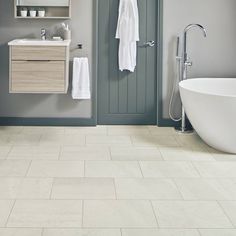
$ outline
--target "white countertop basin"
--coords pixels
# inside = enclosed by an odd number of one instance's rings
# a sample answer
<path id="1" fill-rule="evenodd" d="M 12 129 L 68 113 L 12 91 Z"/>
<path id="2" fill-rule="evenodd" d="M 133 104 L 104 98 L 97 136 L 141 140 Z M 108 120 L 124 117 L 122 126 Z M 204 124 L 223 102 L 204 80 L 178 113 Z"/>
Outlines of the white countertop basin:
<path id="1" fill-rule="evenodd" d="M 14 40 L 9 42 L 8 45 L 11 46 L 69 46 L 71 42 L 71 40 L 63 40 L 59 41 L 53 40 L 49 40 L 31 39 L 16 39 Z"/>

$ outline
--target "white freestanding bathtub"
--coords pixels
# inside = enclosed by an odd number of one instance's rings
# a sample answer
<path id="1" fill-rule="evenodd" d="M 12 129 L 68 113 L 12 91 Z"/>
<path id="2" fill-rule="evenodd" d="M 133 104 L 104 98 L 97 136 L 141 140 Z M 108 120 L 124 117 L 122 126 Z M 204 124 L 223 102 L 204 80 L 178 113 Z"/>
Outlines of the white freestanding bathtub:
<path id="1" fill-rule="evenodd" d="M 231 153 L 236 153 L 236 79 L 220 78 L 198 78 L 194 79 L 190 79 L 180 82 L 180 92 L 182 101 L 188 117 L 194 128 L 201 138 L 209 145 L 218 150 Z"/>

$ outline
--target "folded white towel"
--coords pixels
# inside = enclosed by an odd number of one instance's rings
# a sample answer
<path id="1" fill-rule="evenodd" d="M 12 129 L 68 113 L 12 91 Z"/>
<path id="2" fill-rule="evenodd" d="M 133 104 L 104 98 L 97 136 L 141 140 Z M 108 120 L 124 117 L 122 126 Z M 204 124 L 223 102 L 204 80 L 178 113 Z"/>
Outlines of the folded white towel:
<path id="1" fill-rule="evenodd" d="M 72 91 L 72 98 L 75 99 L 91 99 L 90 83 L 89 68 L 88 58 L 74 58 L 73 67 L 73 72 Z"/>

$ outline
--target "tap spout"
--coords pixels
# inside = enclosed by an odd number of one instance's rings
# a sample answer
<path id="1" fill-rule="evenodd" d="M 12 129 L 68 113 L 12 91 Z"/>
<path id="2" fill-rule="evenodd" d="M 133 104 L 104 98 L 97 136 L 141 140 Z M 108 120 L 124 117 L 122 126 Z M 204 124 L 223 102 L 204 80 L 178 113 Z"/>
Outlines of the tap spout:
<path id="1" fill-rule="evenodd" d="M 202 25 L 198 24 L 189 24 L 184 30 L 184 38 L 183 42 L 184 46 L 183 44 L 184 56 L 184 61 L 186 62 L 188 60 L 187 55 L 187 37 L 188 31 L 194 28 L 197 28 L 201 30 L 203 34 L 204 37 L 207 37 L 207 32 L 206 30 Z"/>
<path id="2" fill-rule="evenodd" d="M 187 34 L 188 31 L 193 28 L 198 28 L 203 32 L 203 36 L 206 37 L 207 37 L 207 31 L 206 30 L 202 25 L 198 24 L 190 24 L 185 28 L 184 33 L 185 34 Z"/>

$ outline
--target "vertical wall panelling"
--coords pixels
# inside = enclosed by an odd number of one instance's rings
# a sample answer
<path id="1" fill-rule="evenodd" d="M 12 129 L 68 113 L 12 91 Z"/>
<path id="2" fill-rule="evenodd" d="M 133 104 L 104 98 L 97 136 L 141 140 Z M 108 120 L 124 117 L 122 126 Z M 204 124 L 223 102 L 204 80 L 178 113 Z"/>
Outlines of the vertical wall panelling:
<path id="1" fill-rule="evenodd" d="M 115 37 L 118 16 L 119 0 L 99 0 L 99 33 L 98 38 L 99 48 L 98 59 L 99 63 L 98 70 L 98 124 L 156 124 L 156 115 L 157 105 L 156 90 L 157 76 L 156 72 L 157 68 L 156 63 L 156 47 L 142 47 L 142 45 L 148 41 L 157 39 L 157 28 L 156 24 L 157 14 L 157 0 L 138 0 L 140 24 L 140 41 L 138 44 L 137 69 L 133 74 L 127 71 L 120 72 L 118 66 L 118 49 L 119 41 Z"/>

